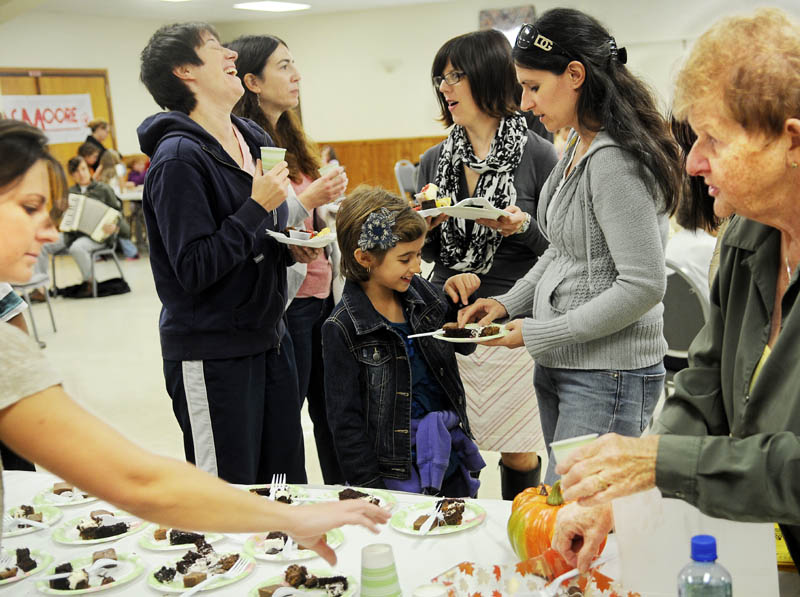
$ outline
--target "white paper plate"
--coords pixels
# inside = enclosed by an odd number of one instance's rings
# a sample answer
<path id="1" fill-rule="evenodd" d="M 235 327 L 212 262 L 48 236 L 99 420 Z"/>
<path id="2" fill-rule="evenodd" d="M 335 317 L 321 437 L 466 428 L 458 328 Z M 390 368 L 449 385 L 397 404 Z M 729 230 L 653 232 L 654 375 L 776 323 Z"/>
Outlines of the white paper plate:
<path id="1" fill-rule="evenodd" d="M 422 534 L 413 528 L 415 520 L 420 516 L 434 511 L 436 501 L 424 502 L 402 508 L 396 512 L 390 520 L 390 526 L 401 533 L 423 537 L 442 535 L 460 532 L 480 525 L 486 519 L 486 511 L 480 506 L 469 500 L 465 500 L 465 508 L 460 525 L 446 525 L 433 528 L 426 534 Z"/>
<path id="2" fill-rule="evenodd" d="M 88 518 L 88 513 L 86 516 L 75 518 L 64 523 L 55 529 L 52 534 L 52 538 L 55 542 L 67 545 L 90 545 L 115 541 L 133 534 L 143 529 L 146 523 L 141 520 L 126 521 L 129 525 L 129 529 L 124 533 L 103 538 L 87 540 L 81 539 L 76 525 L 84 518 Z M 117 517 L 129 518 L 130 514 L 123 512 L 116 512 L 113 514 Z"/>
<path id="3" fill-rule="evenodd" d="M 144 570 L 143 564 L 136 554 L 117 553 L 118 567 L 107 570 L 116 581 L 104 585 L 100 585 L 102 578 L 96 574 L 90 575 L 89 580 L 90 585 L 89 589 L 73 590 L 60 590 L 51 588 L 48 581 L 37 581 L 37 589 L 43 593 L 53 595 L 74 595 L 92 593 L 116 588 L 137 578 Z M 75 570 L 79 570 L 88 566 L 92 563 L 92 556 L 73 559 L 70 562 Z M 48 574 L 55 574 L 55 565 L 48 570 Z"/>
<path id="4" fill-rule="evenodd" d="M 140 538 L 138 542 L 139 546 L 148 549 L 158 551 L 186 550 L 192 548 L 194 544 L 170 544 L 168 539 L 162 540 L 156 540 L 153 536 L 154 531 L 161 527 L 160 525 L 152 524 L 147 528 L 145 533 Z M 219 541 L 224 538 L 224 535 L 217 533 L 200 533 L 204 535 L 206 543 L 212 544 Z"/>
<path id="5" fill-rule="evenodd" d="M 155 572 L 162 567 L 158 566 L 148 575 L 147 580 L 148 585 L 156 590 L 168 593 L 182 593 L 189 590 L 183 586 L 183 574 L 177 573 L 174 580 L 168 583 L 162 583 L 155 579 Z M 240 553 L 240 557 L 249 562 L 244 572 L 233 578 L 220 579 L 218 582 L 211 583 L 199 591 L 203 592 L 213 590 L 235 583 L 243 579 L 253 572 L 256 566 L 255 562 L 250 558 Z M 165 564 L 169 567 L 174 567 L 176 563 L 180 558 Z M 219 555 L 228 555 L 224 553 Z"/>
<path id="6" fill-rule="evenodd" d="M 52 492 L 52 488 L 43 491 L 36 495 L 33 500 L 33 505 L 47 505 L 59 507 L 67 507 L 81 505 L 98 500 L 98 498 L 90 495 L 83 496 L 85 494 L 76 488 L 77 496 L 71 499 L 62 498 L 61 496 Z"/>
<path id="7" fill-rule="evenodd" d="M 497 325 L 500 329 L 500 333 L 489 336 L 465 338 L 446 337 L 443 332 L 432 335 L 435 339 L 453 343 L 479 343 L 496 339 L 501 338 L 509 334 L 509 332 L 504 325 L 496 324 L 489 324 L 492 325 Z M 470 329 L 480 329 L 485 326 L 481 326 L 476 323 L 470 323 L 465 325 L 465 328 Z"/>
<path id="8" fill-rule="evenodd" d="M 489 219 L 496 220 L 502 216 L 513 216 L 510 212 L 496 208 L 487 199 L 478 197 L 467 198 L 449 207 L 438 208 L 438 211 L 452 217 L 472 220 L 481 219 Z"/>
<path id="9" fill-rule="evenodd" d="M 380 489 L 345 486 L 338 486 L 334 489 L 327 489 L 320 491 L 308 490 L 302 500 L 307 502 L 324 501 L 339 501 L 339 492 L 344 489 L 352 489 L 369 495 L 378 499 L 380 507 L 384 508 L 391 512 L 397 505 L 397 500 L 391 492 Z"/>
<path id="10" fill-rule="evenodd" d="M 52 506 L 40 505 L 34 507 L 34 512 L 41 512 L 43 515 L 43 523 L 51 526 L 57 522 L 63 515 L 62 511 Z M 7 538 L 14 537 L 39 531 L 44 529 L 33 526 L 22 528 L 17 527 L 13 530 L 9 530 L 3 529 L 2 537 Z M 11 508 L 6 511 L 8 515 L 13 517 L 13 511 L 18 508 Z"/>
<path id="11" fill-rule="evenodd" d="M 330 233 L 307 240 L 292 238 L 282 233 L 266 229 L 268 235 L 283 244 L 300 246 L 312 248 L 323 248 L 336 241 L 336 233 Z"/>
<path id="12" fill-rule="evenodd" d="M 321 570 L 315 569 L 308 572 L 319 577 L 346 576 L 348 583 L 348 589 L 343 593 L 342 597 L 352 597 L 358 594 L 358 582 L 353 576 L 341 574 L 329 569 L 327 570 Z M 278 575 L 261 582 L 248 593 L 248 597 L 258 597 L 258 589 L 265 586 L 276 585 L 281 585 L 288 586 L 284 579 L 284 575 Z M 302 587 L 296 591 L 306 594 L 310 597 L 322 596 L 326 596 L 327 592 L 323 589 L 309 589 Z"/>
<path id="13" fill-rule="evenodd" d="M 16 576 L 6 579 L 0 580 L 0 587 L 16 582 L 40 572 L 48 565 L 52 562 L 53 558 L 51 555 L 31 548 L 30 553 L 31 558 L 36 562 L 36 567 L 26 573 L 18 569 Z M 16 563 L 16 549 L 3 549 L 4 554 L 9 554 L 14 560 Z"/>
<path id="14" fill-rule="evenodd" d="M 271 562 L 291 562 L 312 559 L 320 556 L 314 551 L 306 549 L 294 549 L 291 553 L 287 554 L 282 551 L 275 554 L 268 554 L 264 552 L 263 544 L 267 534 L 258 534 L 250 537 L 244 544 L 244 553 L 249 556 L 261 560 Z M 326 539 L 328 546 L 335 550 L 343 543 L 344 539 L 343 532 L 339 529 L 334 529 L 326 533 Z"/>

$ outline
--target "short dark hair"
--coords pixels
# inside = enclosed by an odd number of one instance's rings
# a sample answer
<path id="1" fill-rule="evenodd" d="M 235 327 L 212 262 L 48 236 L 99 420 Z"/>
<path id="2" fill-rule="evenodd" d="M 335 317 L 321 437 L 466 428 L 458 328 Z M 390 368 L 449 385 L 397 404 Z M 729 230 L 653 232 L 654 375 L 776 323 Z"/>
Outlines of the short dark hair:
<path id="1" fill-rule="evenodd" d="M 493 29 L 467 33 L 451 39 L 440 48 L 434 59 L 431 71 L 431 77 L 442 76 L 448 60 L 454 69 L 464 72 L 469 83 L 473 99 L 481 111 L 492 117 L 499 118 L 510 116 L 517 112 L 519 101 L 518 85 L 509 42 L 503 33 Z M 440 120 L 448 127 L 454 123 L 442 92 L 435 88 L 441 112 Z"/>
<path id="2" fill-rule="evenodd" d="M 427 232 L 427 223 L 417 212 L 410 208 L 406 200 L 382 188 L 365 185 L 360 185 L 341 203 L 336 216 L 336 226 L 337 240 L 341 253 L 341 272 L 346 279 L 355 282 L 365 282 L 369 280 L 370 274 L 355 258 L 355 253 L 364 223 L 370 214 L 381 208 L 386 208 L 390 211 L 396 213 L 396 219 L 391 231 L 399 237 L 399 242 L 411 242 L 417 240 Z M 369 251 L 381 264 L 388 251 L 375 248 Z"/>
<path id="3" fill-rule="evenodd" d="M 85 142 L 78 147 L 77 154 L 84 159 L 92 155 L 100 153 L 100 149 L 97 146 L 90 142 Z"/>
<path id="4" fill-rule="evenodd" d="M 172 72 L 176 67 L 187 65 L 202 65 L 203 63 L 196 51 L 203 43 L 202 33 L 210 33 L 219 39 L 218 33 L 212 25 L 203 22 L 174 23 L 163 26 L 155 32 L 141 53 L 141 64 L 140 79 L 160 107 L 189 114 L 196 106 L 197 102 L 196 98 L 185 82 L 176 77 Z"/>
<path id="5" fill-rule="evenodd" d="M 592 16 L 574 9 L 558 8 L 546 11 L 534 24 L 542 36 L 549 38 L 562 51 L 547 51 L 534 44 L 524 49 L 514 45 L 513 58 L 516 64 L 523 68 L 548 71 L 560 76 L 573 60 L 581 63 L 585 70 L 585 77 L 576 106 L 579 125 L 593 131 L 604 129 L 611 138 L 635 157 L 640 165 L 649 171 L 661 192 L 662 205 L 660 210 L 671 214 L 676 207 L 681 177 L 678 165 L 678 150 L 670 134 L 666 120 L 658 109 L 653 91 L 625 67 L 626 53 L 617 49 L 616 42 L 606 28 Z"/>
<path id="6" fill-rule="evenodd" d="M 66 206 L 65 196 L 67 187 L 62 166 L 48 151 L 48 140 L 44 133 L 39 129 L 21 121 L 0 118 L 0 190 L 5 190 L 18 183 L 23 176 L 38 162 L 42 160 L 46 163 L 50 185 L 52 205 L 50 211 L 51 219 L 58 220 Z"/>
<path id="7" fill-rule="evenodd" d="M 85 159 L 81 156 L 73 156 L 67 163 L 67 171 L 71 176 L 79 168 L 82 163 L 85 163 Z"/>

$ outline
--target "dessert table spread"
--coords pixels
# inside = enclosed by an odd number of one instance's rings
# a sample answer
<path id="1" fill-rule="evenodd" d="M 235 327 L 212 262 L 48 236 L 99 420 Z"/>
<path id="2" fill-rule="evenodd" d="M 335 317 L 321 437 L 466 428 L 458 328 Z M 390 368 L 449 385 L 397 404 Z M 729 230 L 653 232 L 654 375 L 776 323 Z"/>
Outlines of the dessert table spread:
<path id="1" fill-rule="evenodd" d="M 429 582 L 432 578 L 464 561 L 470 561 L 488 565 L 497 564 L 512 564 L 518 561 L 510 546 L 506 532 L 511 502 L 487 499 L 469 500 L 487 512 L 485 518 L 479 525 L 452 534 L 416 536 L 400 532 L 388 524 L 382 527 L 380 534 L 375 535 L 363 528 L 350 526 L 342 528 L 343 542 L 336 550 L 338 562 L 332 573 L 360 579 L 362 547 L 372 543 L 388 543 L 392 545 L 401 588 L 404 595 L 411 595 L 415 587 Z M 151 572 L 180 558 L 186 551 L 153 551 L 140 546 L 140 539 L 152 535 L 152 525 L 142 525 L 144 529 L 113 541 L 96 545 L 66 545 L 54 539 L 55 530 L 67 521 L 88 516 L 91 511 L 99 509 L 119 510 L 100 500 L 61 508 L 64 516 L 51 528 L 2 539 L 2 549 L 7 550 L 23 547 L 53 555 L 52 565 L 91 555 L 95 551 L 113 547 L 118 554 L 137 554 L 144 565 L 144 572 L 135 580 L 101 593 L 115 596 L 152 595 L 163 594 L 148 586 L 148 578 Z M 3 473 L 5 511 L 23 504 L 33 504 L 36 496 L 49 489 L 60 479 L 46 473 L 7 471 Z M 228 586 L 213 590 L 214 596 L 245 595 L 268 579 L 280 575 L 290 562 L 272 562 L 257 560 L 255 570 L 245 578 Z M 37 578 L 46 573 L 40 572 L 22 580 L 0 587 L 0 597 L 4 594 L 17 596 L 42 595 L 36 588 Z M 229 535 L 212 544 L 217 553 L 242 552 L 244 543 L 251 535 Z M 392 492 L 397 501 L 393 511 L 432 500 L 429 496 Z M 298 562 L 311 570 L 330 568 L 320 557 Z M 315 490 L 320 494 L 334 489 L 310 485 L 299 487 L 311 496 Z"/>

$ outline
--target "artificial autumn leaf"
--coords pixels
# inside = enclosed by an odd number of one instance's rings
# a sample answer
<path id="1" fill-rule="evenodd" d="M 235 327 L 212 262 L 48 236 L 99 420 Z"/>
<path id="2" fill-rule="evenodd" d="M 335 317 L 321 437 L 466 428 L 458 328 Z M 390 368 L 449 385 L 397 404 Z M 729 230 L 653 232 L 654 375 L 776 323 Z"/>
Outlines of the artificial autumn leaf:
<path id="1" fill-rule="evenodd" d="M 498 565 L 494 565 L 493 568 L 493 572 L 496 580 L 499 581 L 502 575 L 502 571 L 500 566 Z"/>
<path id="2" fill-rule="evenodd" d="M 472 576 L 474 572 L 474 565 L 470 562 L 463 562 L 457 565 L 460 571 L 469 576 Z"/>
<path id="3" fill-rule="evenodd" d="M 596 584 L 596 585 L 599 590 L 604 591 L 610 588 L 612 582 L 611 578 L 595 570 L 591 572 Z"/>
<path id="4" fill-rule="evenodd" d="M 503 597 L 502 593 L 500 591 L 494 590 L 492 593 L 492 597 Z"/>

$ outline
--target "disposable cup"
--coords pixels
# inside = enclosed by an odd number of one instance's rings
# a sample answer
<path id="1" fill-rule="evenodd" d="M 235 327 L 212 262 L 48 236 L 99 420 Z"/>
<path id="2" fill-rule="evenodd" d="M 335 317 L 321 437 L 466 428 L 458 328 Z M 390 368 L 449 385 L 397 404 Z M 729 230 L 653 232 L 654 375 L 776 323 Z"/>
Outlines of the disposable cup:
<path id="1" fill-rule="evenodd" d="M 551 451 L 557 463 L 561 463 L 576 449 L 594 441 L 598 436 L 597 432 L 590 434 L 579 436 L 550 443 Z"/>
<path id="2" fill-rule="evenodd" d="M 286 150 L 285 148 L 269 147 L 262 146 L 261 148 L 262 171 L 266 172 L 272 169 L 277 164 L 282 161 L 284 161 Z"/>
<path id="3" fill-rule="evenodd" d="M 361 597 L 400 597 L 402 593 L 400 587 L 392 547 L 388 544 L 371 544 L 362 548 L 361 582 Z"/>
<path id="4" fill-rule="evenodd" d="M 424 584 L 414 589 L 412 597 L 447 597 L 447 589 L 444 585 L 436 584 Z"/>

